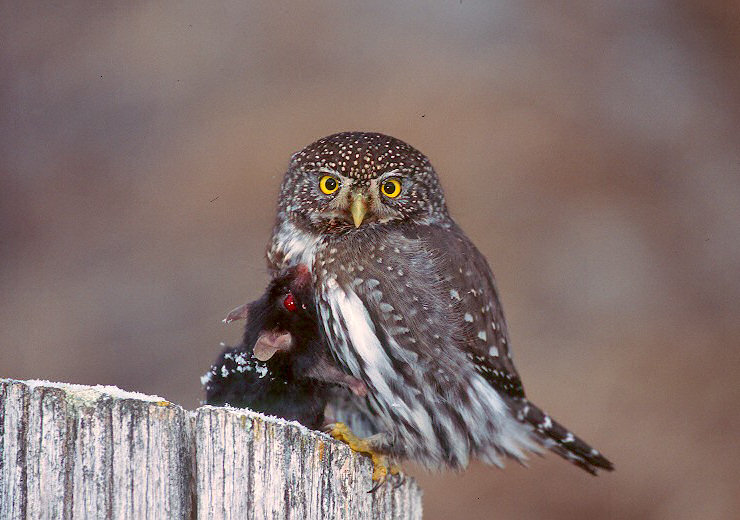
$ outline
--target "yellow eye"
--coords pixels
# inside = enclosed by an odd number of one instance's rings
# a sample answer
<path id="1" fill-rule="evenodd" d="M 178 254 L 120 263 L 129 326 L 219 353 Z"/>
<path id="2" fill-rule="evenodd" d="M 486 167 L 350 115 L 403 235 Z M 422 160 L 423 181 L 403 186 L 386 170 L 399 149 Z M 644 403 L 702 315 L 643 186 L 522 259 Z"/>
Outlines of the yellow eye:
<path id="1" fill-rule="evenodd" d="M 325 175 L 320 179 L 319 186 L 321 190 L 324 194 L 330 195 L 337 191 L 340 185 L 339 181 L 330 175 Z"/>
<path id="2" fill-rule="evenodd" d="M 401 184 L 399 180 L 395 179 L 389 179 L 384 181 L 381 187 L 381 190 L 384 195 L 388 197 L 393 198 L 397 197 L 401 192 Z"/>

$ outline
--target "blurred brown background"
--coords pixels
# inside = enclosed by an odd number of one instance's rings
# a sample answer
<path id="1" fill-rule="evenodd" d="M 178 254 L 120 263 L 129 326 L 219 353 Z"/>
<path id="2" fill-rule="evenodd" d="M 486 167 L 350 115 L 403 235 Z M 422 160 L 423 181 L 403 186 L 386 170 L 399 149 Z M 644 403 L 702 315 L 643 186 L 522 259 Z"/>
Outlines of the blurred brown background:
<path id="1" fill-rule="evenodd" d="M 202 397 L 199 381 L 224 342 L 236 342 L 241 328 L 219 323 L 228 309 L 258 295 L 266 282 L 263 252 L 272 223 L 278 187 L 290 155 L 318 137 L 341 130 L 376 130 L 404 139 L 428 154 L 439 171 L 453 214 L 485 253 L 496 271 L 512 333 L 515 358 L 531 398 L 608 455 L 618 471 L 595 479 L 553 456 L 533 459 L 528 470 L 511 462 L 505 471 L 476 464 L 464 474 L 418 475 L 425 489 L 426 518 L 559 519 L 583 518 L 736 519 L 740 505 L 740 383 L 740 8 L 737 2 L 707 1 L 548 2 L 455 0 L 446 2 L 244 2 L 214 3 L 2 2 L 0 9 L 0 320 L 0 376 L 111 385 L 164 396 L 193 409 Z"/>

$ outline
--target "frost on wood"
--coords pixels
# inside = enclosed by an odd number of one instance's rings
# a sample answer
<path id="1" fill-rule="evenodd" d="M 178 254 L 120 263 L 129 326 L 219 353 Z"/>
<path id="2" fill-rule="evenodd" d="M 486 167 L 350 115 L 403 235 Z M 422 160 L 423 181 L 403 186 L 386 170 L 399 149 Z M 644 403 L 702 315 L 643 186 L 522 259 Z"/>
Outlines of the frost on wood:
<path id="1" fill-rule="evenodd" d="M 111 387 L 92 387 L 31 381 L 0 380 L 0 519 L 40 518 L 168 518 L 239 519 L 296 518 L 421 519 L 421 492 L 411 479 L 395 490 L 387 486 L 371 496 L 366 492 L 371 486 L 369 461 L 330 438 L 297 425 L 244 410 L 204 407 L 191 413 L 158 397 L 123 392 Z"/>

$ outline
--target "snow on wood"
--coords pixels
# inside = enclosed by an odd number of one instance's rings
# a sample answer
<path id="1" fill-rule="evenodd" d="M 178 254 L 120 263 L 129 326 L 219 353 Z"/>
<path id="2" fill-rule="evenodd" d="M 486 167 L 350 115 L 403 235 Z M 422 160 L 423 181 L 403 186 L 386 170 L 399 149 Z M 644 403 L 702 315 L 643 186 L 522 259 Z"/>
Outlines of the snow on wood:
<path id="1" fill-rule="evenodd" d="M 104 518 L 109 519 L 270 519 L 274 518 L 339 519 L 421 519 L 421 492 L 411 478 L 395 489 L 386 485 L 373 495 L 367 493 L 371 486 L 371 463 L 325 435 L 307 430 L 299 425 L 244 410 L 204 406 L 192 413 L 160 398 L 121 391 L 113 387 L 93 387 L 34 381 L 0 380 L 0 519 Z"/>

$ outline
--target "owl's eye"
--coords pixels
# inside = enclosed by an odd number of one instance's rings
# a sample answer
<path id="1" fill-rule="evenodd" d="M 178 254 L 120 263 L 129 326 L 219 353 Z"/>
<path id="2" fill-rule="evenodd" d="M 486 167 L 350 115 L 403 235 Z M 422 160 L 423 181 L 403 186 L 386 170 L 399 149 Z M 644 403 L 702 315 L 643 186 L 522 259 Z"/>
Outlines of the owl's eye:
<path id="1" fill-rule="evenodd" d="M 401 192 L 401 184 L 399 180 L 395 179 L 389 179 L 384 181 L 381 187 L 381 190 L 384 195 L 388 197 L 393 198 L 397 197 Z"/>
<path id="2" fill-rule="evenodd" d="M 321 190 L 324 194 L 330 195 L 337 191 L 340 185 L 339 181 L 331 175 L 325 175 L 320 179 L 319 186 Z"/>

